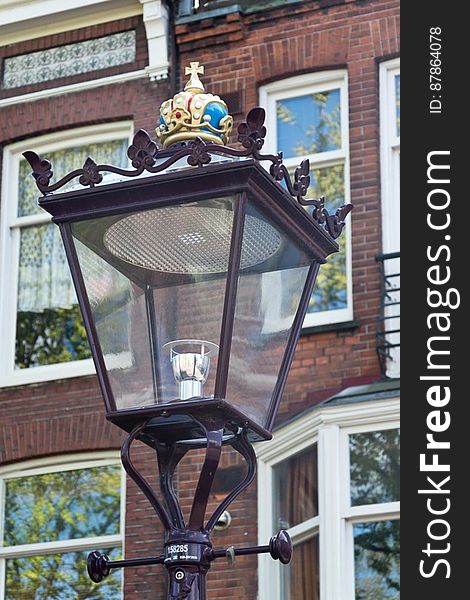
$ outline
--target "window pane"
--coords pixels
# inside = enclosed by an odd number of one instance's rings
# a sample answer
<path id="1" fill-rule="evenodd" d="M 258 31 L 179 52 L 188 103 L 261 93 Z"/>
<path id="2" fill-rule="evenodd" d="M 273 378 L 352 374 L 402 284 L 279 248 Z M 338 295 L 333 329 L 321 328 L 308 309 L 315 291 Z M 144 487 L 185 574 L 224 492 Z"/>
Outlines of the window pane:
<path id="1" fill-rule="evenodd" d="M 350 435 L 350 468 L 351 490 L 351 505 L 358 505 L 380 503 L 400 500 L 400 456 L 399 452 L 400 436 L 400 429 L 392 429 L 390 430 L 360 433 Z"/>
<path id="2" fill-rule="evenodd" d="M 5 600 L 118 600 L 122 597 L 121 590 L 122 571 L 118 569 L 111 571 L 110 575 L 99 584 L 94 584 L 88 576 L 86 566 L 88 551 L 9 559 L 6 560 L 6 571 Z M 103 551 L 113 560 L 121 559 L 121 549 L 108 549 Z"/>
<path id="3" fill-rule="evenodd" d="M 85 359 L 91 355 L 71 279 L 58 227 L 52 224 L 24 227 L 20 230 L 20 244 L 15 359 L 15 368 L 19 369 Z M 108 163 L 125 167 L 127 163 L 126 152 L 127 140 L 113 141 L 86 145 L 48 153 L 47 158 L 52 162 L 56 181 L 71 170 L 81 167 L 88 156 L 92 156 L 97 163 Z M 28 163 L 22 159 L 19 166 L 18 216 L 33 215 L 43 212 L 37 205 L 38 193 Z M 72 180 L 61 191 L 76 185 L 77 180 Z"/>
<path id="4" fill-rule="evenodd" d="M 307 155 L 329 151 L 341 148 L 341 126 L 340 89 L 284 99 L 276 102 L 278 142 L 278 149 L 283 152 L 285 158 Z"/>
<path id="5" fill-rule="evenodd" d="M 345 203 L 344 164 L 338 164 L 333 166 L 311 169 L 311 182 L 307 197 L 316 199 L 321 196 L 325 196 L 325 204 L 330 213 L 334 211 Z"/>
<path id="6" fill-rule="evenodd" d="M 396 128 L 396 133 L 397 137 L 400 137 L 400 76 L 399 74 L 394 77 L 395 83 L 395 108 Z"/>
<path id="7" fill-rule="evenodd" d="M 20 243 L 15 357 L 15 368 L 27 368 L 42 365 L 84 359 L 91 356 L 84 327 L 82 321 L 70 275 L 58 227 L 52 224 L 22 228 L 20 232 Z"/>
<path id="8" fill-rule="evenodd" d="M 120 502 L 121 470 L 118 465 L 107 466 L 44 474 L 18 478 L 5 481 L 5 512 L 4 545 L 28 544 L 95 536 L 118 534 L 120 530 Z"/>
<path id="9" fill-rule="evenodd" d="M 92 157 L 97 164 L 110 164 L 122 167 L 128 166 L 127 153 L 128 141 L 125 139 L 71 147 L 53 152 L 47 152 L 43 155 L 52 164 L 54 173 L 53 181 L 57 181 L 65 175 L 75 169 L 81 168 L 87 157 Z M 22 158 L 19 165 L 18 196 L 18 217 L 44 213 L 37 205 L 39 194 L 35 181 L 31 174 L 31 168 L 28 162 Z M 59 191 L 63 192 L 77 184 L 78 179 L 74 179 Z"/>
<path id="10" fill-rule="evenodd" d="M 319 535 L 295 546 L 291 563 L 281 567 L 281 600 L 318 600 L 320 596 L 319 593 L 320 584 L 319 575 Z"/>
<path id="11" fill-rule="evenodd" d="M 318 476 L 317 457 L 317 445 L 315 444 L 306 450 L 282 462 L 274 467 L 273 471 L 274 487 L 273 491 L 274 513 L 273 532 L 277 533 L 280 529 L 288 529 L 318 515 L 318 493 L 317 480 Z"/>
<path id="12" fill-rule="evenodd" d="M 327 263 L 321 266 L 314 293 L 311 298 L 308 313 L 313 313 L 347 308 L 347 283 L 346 260 L 346 236 L 342 235 L 337 241 L 340 247 L 340 251 L 329 257 Z M 311 174 L 311 184 L 308 195 L 309 199 L 319 198 L 321 196 L 325 196 L 326 207 L 332 215 L 337 208 L 345 204 L 344 165 L 340 164 L 335 166 L 312 169 Z"/>
<path id="13" fill-rule="evenodd" d="M 383 521 L 360 524 L 354 526 L 355 578 L 355 600 L 398 600 L 400 596 L 400 521 Z"/>

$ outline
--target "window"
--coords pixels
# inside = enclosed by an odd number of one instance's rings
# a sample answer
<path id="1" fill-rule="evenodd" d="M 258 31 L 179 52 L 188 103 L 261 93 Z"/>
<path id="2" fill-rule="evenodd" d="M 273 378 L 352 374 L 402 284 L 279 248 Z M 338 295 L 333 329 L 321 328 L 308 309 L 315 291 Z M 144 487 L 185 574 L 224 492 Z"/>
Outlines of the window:
<path id="1" fill-rule="evenodd" d="M 387 257 L 388 254 L 399 252 L 400 248 L 400 63 L 399 58 L 380 64 L 380 123 L 381 145 L 381 191 L 382 213 L 382 249 L 385 256 L 384 265 L 384 274 L 387 285 L 387 297 L 385 301 L 384 321 L 386 341 L 391 345 L 387 352 L 386 373 L 388 377 L 400 377 L 400 258 Z"/>
<path id="2" fill-rule="evenodd" d="M 124 476 L 116 453 L 106 453 L 99 457 L 89 456 L 67 457 L 66 462 L 53 464 L 40 460 L 0 469 L 0 484 L 0 597 L 6 600 L 29 600 L 33 598 L 73 598 L 79 600 L 117 600 L 122 597 L 120 570 L 115 571 L 98 586 L 89 579 L 86 569 L 86 558 L 90 551 L 99 550 L 118 560 L 122 552 L 124 500 Z"/>
<path id="3" fill-rule="evenodd" d="M 260 600 L 275 598 L 282 600 L 318 600 L 322 598 L 340 598 L 347 600 L 399 599 L 399 553 L 400 547 L 399 514 L 399 459 L 398 398 L 353 404 L 321 407 L 276 432 L 272 444 L 258 447 L 258 489 L 263 491 L 258 496 L 259 542 L 265 544 L 267 539 L 282 528 L 289 530 L 294 544 L 294 555 L 290 565 L 285 567 L 260 556 Z"/>
<path id="4" fill-rule="evenodd" d="M 381 171 L 382 209 L 383 251 L 387 253 L 399 251 L 400 247 L 399 229 L 400 217 L 400 121 L 400 66 L 399 59 L 383 62 L 380 66 L 380 122 L 381 144 Z"/>
<path id="5" fill-rule="evenodd" d="M 400 594 L 399 563 L 400 549 L 400 529 L 398 517 L 398 504 L 400 497 L 399 456 L 400 430 L 396 427 L 388 429 L 372 430 L 368 428 L 355 428 L 345 433 L 345 441 L 349 447 L 349 464 L 350 494 L 343 513 L 348 528 L 347 537 L 351 539 L 351 527 L 354 547 L 354 599 L 359 600 L 368 600 L 372 598 L 378 598 L 399 600 Z"/>
<path id="6" fill-rule="evenodd" d="M 318 483 L 318 463 L 317 444 L 314 443 L 302 451 L 298 452 L 273 466 L 273 510 L 274 514 L 272 534 L 276 534 L 281 529 L 289 530 L 293 539 L 297 559 L 288 566 L 280 571 L 280 596 L 275 596 L 285 600 L 292 598 L 318 600 L 319 596 L 319 572 Z"/>
<path id="7" fill-rule="evenodd" d="M 260 102 L 267 110 L 267 129 L 266 150 L 270 152 L 283 151 L 285 166 L 293 172 L 303 158 L 309 158 L 311 166 L 311 184 L 308 197 L 315 198 L 324 195 L 330 213 L 349 200 L 349 151 L 347 77 L 344 71 L 336 71 L 299 76 L 267 85 L 260 89 Z M 315 292 L 312 296 L 304 327 L 352 320 L 351 248 L 350 227 L 346 227 L 345 234 L 338 240 L 342 251 L 330 257 L 320 271 Z"/>
<path id="8" fill-rule="evenodd" d="M 88 345 L 58 228 L 50 222 L 50 216 L 37 206 L 38 193 L 29 165 L 20 155 L 25 149 L 33 149 L 49 159 L 52 163 L 56 180 L 71 170 L 81 167 L 89 154 L 97 162 L 127 166 L 126 152 L 131 131 L 131 123 L 120 123 L 79 129 L 25 141 L 5 148 L 3 169 L 0 244 L 2 262 L 0 266 L 0 337 L 2 341 L 2 353 L 0 357 L 0 385 L 13 385 L 92 373 L 93 369 Z M 69 188 L 78 182 L 70 181 Z"/>

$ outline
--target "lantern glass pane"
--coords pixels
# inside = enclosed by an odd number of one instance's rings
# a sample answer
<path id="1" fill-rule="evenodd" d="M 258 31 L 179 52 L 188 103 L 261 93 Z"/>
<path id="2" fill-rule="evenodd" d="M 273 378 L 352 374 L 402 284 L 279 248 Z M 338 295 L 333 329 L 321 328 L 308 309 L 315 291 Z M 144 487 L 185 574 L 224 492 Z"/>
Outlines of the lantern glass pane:
<path id="1" fill-rule="evenodd" d="M 149 331 L 147 322 L 145 289 L 131 280 L 77 239 L 75 243 L 90 306 L 105 364 L 117 409 L 131 408 L 155 403 L 156 399 L 153 380 L 153 371 Z M 95 220 L 74 225 L 74 229 L 82 234 L 84 230 L 93 225 Z"/>
<path id="2" fill-rule="evenodd" d="M 313 257 L 295 241 L 287 237 L 282 223 L 269 217 L 251 200 L 246 204 L 231 348 L 219 348 L 227 277 L 231 256 L 234 217 L 239 194 L 155 207 L 145 210 L 90 219 L 71 224 L 85 289 L 82 294 L 87 295 L 117 411 L 197 398 L 214 397 L 219 356 L 224 352 L 230 352 L 226 400 L 262 427 L 266 425 L 288 339 Z"/>
<path id="3" fill-rule="evenodd" d="M 214 393 L 227 272 L 229 264 L 234 212 L 238 199 L 236 195 L 184 203 L 121 215 L 109 216 L 73 224 L 72 228 L 86 288 L 117 409 L 135 408 L 197 397 L 212 397 Z M 241 257 L 242 269 L 250 271 L 278 254 L 283 241 L 277 229 L 264 219 L 250 214 L 246 218 L 244 235 L 246 239 Z"/>
<path id="4" fill-rule="evenodd" d="M 226 399 L 260 425 L 265 426 L 269 410 L 289 336 L 304 287 L 312 258 L 292 240 L 288 239 L 282 229 L 260 211 L 250 202 L 247 207 L 245 223 L 252 218 L 263 221 L 277 232 L 281 241 L 276 253 L 266 260 L 250 268 L 240 268 L 232 341 Z M 244 234 L 241 256 L 251 241 Z"/>

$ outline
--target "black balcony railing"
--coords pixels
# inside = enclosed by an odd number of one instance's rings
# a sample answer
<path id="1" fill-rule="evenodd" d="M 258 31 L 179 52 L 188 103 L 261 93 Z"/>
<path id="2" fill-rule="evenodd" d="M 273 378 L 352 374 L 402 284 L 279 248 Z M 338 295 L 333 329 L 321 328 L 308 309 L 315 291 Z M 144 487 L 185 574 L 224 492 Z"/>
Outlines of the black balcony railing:
<path id="1" fill-rule="evenodd" d="M 381 312 L 378 320 L 376 336 L 377 342 L 377 351 L 383 375 L 387 377 L 399 377 L 400 373 L 400 252 L 377 255 L 376 260 L 379 265 L 381 276 Z"/>

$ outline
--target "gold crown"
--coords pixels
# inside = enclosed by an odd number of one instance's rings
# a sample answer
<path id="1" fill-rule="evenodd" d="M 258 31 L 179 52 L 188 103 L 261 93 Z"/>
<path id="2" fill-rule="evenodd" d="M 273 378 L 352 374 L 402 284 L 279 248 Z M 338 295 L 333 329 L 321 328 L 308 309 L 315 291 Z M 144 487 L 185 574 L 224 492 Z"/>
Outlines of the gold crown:
<path id="1" fill-rule="evenodd" d="M 189 141 L 199 137 L 205 141 L 220 144 L 227 144 L 233 125 L 233 117 L 229 115 L 227 106 L 219 96 L 206 93 L 203 85 L 199 78 L 199 74 L 204 74 L 204 67 L 197 62 L 191 62 L 190 67 L 186 67 L 185 74 L 191 76 L 185 86 L 184 91 L 178 93 L 172 98 L 162 103 L 160 110 L 160 125 L 156 130 L 157 136 L 162 143 L 163 147 L 168 147 L 176 143 Z"/>

